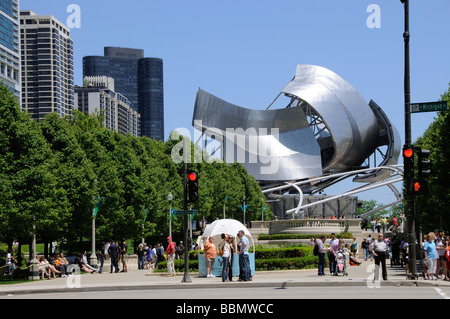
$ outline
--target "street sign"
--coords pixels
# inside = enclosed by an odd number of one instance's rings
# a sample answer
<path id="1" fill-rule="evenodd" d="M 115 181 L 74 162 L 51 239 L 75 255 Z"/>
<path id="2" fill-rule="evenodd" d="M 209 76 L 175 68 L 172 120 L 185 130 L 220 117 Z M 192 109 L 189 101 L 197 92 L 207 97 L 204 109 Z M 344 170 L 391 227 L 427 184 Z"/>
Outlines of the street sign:
<path id="1" fill-rule="evenodd" d="M 427 112 L 433 112 L 447 110 L 448 106 L 446 101 L 440 101 L 438 102 L 415 103 L 411 103 L 411 111 L 412 113 Z"/>
<path id="2" fill-rule="evenodd" d="M 195 209 L 193 210 L 181 210 L 173 211 L 172 215 L 196 215 L 198 212 L 199 211 Z"/>

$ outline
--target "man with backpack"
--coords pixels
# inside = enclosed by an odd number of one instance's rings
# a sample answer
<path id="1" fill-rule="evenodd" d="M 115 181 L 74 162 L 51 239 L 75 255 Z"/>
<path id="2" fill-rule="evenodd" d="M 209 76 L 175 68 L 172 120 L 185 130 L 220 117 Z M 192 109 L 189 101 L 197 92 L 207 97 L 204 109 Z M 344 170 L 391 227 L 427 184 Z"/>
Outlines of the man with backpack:
<path id="1" fill-rule="evenodd" d="M 326 236 L 325 235 L 321 235 L 316 241 L 316 243 L 314 247 L 314 255 L 318 256 L 319 257 L 318 270 L 318 275 L 321 276 L 325 275 L 324 271 L 325 267 L 325 255 L 328 248 L 325 247 L 324 241 L 326 240 Z"/>

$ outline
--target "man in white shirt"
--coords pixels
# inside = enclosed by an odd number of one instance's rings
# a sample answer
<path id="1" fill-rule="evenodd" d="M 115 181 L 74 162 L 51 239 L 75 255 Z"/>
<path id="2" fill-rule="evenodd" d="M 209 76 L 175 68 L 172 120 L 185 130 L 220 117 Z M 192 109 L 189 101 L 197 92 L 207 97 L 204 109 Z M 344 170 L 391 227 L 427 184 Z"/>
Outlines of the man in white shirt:
<path id="1" fill-rule="evenodd" d="M 374 273 L 374 279 L 375 281 L 379 280 L 379 270 L 380 264 L 381 262 L 382 270 L 382 274 L 383 280 L 387 280 L 386 258 L 386 253 L 388 249 L 388 247 L 385 241 L 384 242 L 383 234 L 379 234 L 378 239 L 374 241 L 373 247 L 373 251 L 372 251 L 375 258 L 375 265 L 376 265 Z"/>

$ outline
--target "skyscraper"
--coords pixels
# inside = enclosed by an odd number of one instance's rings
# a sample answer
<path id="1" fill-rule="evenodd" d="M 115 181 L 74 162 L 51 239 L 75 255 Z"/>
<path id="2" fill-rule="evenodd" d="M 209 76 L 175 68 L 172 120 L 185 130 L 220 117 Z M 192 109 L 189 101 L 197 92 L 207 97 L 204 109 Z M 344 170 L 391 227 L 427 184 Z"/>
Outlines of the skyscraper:
<path id="1" fill-rule="evenodd" d="M 19 15 L 19 7 L 18 0 L 0 0 L 0 81 L 9 87 L 17 98 L 20 100 L 21 85 L 20 82 L 20 48 Z"/>
<path id="2" fill-rule="evenodd" d="M 104 56 L 87 56 L 83 58 L 83 76 L 106 76 L 114 78 L 115 87 L 115 91 L 122 94 L 130 100 L 133 108 L 139 112 L 141 116 L 141 134 L 154 139 L 164 141 L 164 103 L 163 80 L 163 63 L 162 59 L 156 58 L 144 58 L 144 51 L 139 49 L 135 49 L 115 47 L 104 47 Z"/>
<path id="3" fill-rule="evenodd" d="M 21 11 L 20 18 L 22 41 L 22 109 L 31 113 L 32 118 L 39 120 L 49 113 L 55 112 L 62 116 L 71 115 L 74 104 L 73 88 L 74 84 L 73 59 L 73 42 L 70 37 L 70 29 L 50 15 L 38 15 L 32 11 Z"/>
<path id="4" fill-rule="evenodd" d="M 75 106 L 80 111 L 86 114 L 93 114 L 97 113 L 103 116 L 105 127 L 123 134 L 131 134 L 134 136 L 140 136 L 140 132 L 139 113 L 131 108 L 131 102 L 124 96 L 114 91 L 114 79 L 105 76 L 100 77 L 84 77 L 84 87 L 75 87 Z"/>
<path id="5" fill-rule="evenodd" d="M 138 85 L 139 107 L 139 112 L 141 115 L 141 132 L 143 136 L 147 136 L 162 141 L 164 140 L 164 103 L 163 80 L 163 63 L 162 59 L 156 58 L 144 58 L 139 60 L 138 65 Z"/>

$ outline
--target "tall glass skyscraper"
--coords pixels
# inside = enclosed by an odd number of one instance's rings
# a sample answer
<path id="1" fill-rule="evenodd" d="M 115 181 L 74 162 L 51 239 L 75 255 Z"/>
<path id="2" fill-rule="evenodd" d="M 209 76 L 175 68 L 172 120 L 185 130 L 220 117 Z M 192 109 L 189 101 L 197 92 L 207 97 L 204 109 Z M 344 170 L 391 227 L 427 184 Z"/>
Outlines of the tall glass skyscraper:
<path id="1" fill-rule="evenodd" d="M 19 20 L 19 5 L 18 0 L 0 0 L 0 81 L 10 88 L 16 97 L 20 100 L 21 89 L 20 58 L 20 36 L 19 29 L 20 25 Z"/>
<path id="2" fill-rule="evenodd" d="M 83 58 L 83 77 L 90 76 L 106 76 L 114 78 L 115 87 L 115 91 L 122 94 L 130 100 L 132 104 L 132 108 L 140 113 L 141 127 L 141 135 L 145 136 L 158 140 L 164 141 L 164 103 L 163 80 L 163 61 L 158 58 L 144 58 L 144 51 L 139 49 L 135 49 L 115 47 L 104 47 L 104 56 L 87 56 Z"/>
<path id="3" fill-rule="evenodd" d="M 21 49 L 22 77 L 22 109 L 29 112 L 32 118 L 38 120 L 43 119 L 47 114 L 55 112 L 62 117 L 71 116 L 74 103 L 73 41 L 70 36 L 70 29 L 51 15 L 39 15 L 29 10 L 21 10 L 20 15 L 22 45 Z"/>
<path id="4" fill-rule="evenodd" d="M 163 63 L 162 59 L 156 58 L 144 58 L 139 60 L 138 65 L 138 82 L 139 108 L 139 112 L 141 115 L 141 131 L 143 136 L 148 136 L 158 140 L 164 141 L 164 103 L 163 80 Z"/>

